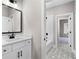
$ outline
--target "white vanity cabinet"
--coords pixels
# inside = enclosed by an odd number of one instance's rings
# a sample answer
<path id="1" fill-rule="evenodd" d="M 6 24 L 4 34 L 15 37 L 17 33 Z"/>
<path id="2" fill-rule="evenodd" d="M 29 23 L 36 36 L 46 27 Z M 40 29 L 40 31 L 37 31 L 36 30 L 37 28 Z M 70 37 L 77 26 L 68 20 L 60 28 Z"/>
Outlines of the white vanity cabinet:
<path id="1" fill-rule="evenodd" d="M 7 45 L 3 47 L 2 48 L 2 59 L 16 59 L 15 54 L 16 53 L 12 51 L 12 45 Z"/>
<path id="2" fill-rule="evenodd" d="M 26 47 L 22 47 L 20 48 L 16 50 L 15 50 L 13 55 L 15 55 L 15 59 L 27 59 L 26 55 L 27 51 L 26 53 Z"/>
<path id="3" fill-rule="evenodd" d="M 7 46 L 2 47 L 2 59 L 15 59 L 15 56 L 14 58 L 15 55 L 13 51 L 12 53 L 12 49 L 11 45 L 7 45 Z"/>
<path id="4" fill-rule="evenodd" d="M 10 53 L 2 55 L 2 59 L 16 59 L 15 54 L 15 52 L 10 52 Z"/>
<path id="5" fill-rule="evenodd" d="M 2 59 L 31 59 L 31 40 L 26 40 L 24 41 L 16 42 L 12 44 L 7 45 L 2 47 L 2 52 L 3 56 L 2 54 Z"/>
<path id="6" fill-rule="evenodd" d="M 26 41 L 26 46 L 27 44 L 26 50 L 27 54 L 26 52 L 27 59 L 33 59 L 31 57 L 31 53 L 32 49 L 31 51 L 32 46 L 30 46 L 31 44 L 31 40 L 27 40 L 29 41 Z"/>

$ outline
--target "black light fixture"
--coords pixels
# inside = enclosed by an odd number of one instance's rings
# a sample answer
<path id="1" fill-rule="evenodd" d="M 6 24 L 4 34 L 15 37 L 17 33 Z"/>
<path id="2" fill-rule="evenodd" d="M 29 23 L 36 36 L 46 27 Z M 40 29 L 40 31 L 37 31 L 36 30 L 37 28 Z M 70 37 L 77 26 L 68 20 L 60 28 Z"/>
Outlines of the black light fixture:
<path id="1" fill-rule="evenodd" d="M 12 3 L 14 3 L 14 0 L 8 0 Z"/>
<path id="2" fill-rule="evenodd" d="M 18 1 L 14 0 L 8 0 L 12 3 L 16 3 Z"/>

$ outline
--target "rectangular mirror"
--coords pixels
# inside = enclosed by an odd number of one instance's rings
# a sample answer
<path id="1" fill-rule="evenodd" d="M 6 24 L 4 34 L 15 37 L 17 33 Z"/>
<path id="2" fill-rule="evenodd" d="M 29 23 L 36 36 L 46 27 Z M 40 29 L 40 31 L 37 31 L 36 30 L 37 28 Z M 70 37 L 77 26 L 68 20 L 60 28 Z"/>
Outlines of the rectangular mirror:
<path id="1" fill-rule="evenodd" d="M 22 32 L 22 12 L 19 10 L 11 7 L 4 4 L 2 4 L 2 31 L 3 35 L 5 33 L 18 33 Z"/>

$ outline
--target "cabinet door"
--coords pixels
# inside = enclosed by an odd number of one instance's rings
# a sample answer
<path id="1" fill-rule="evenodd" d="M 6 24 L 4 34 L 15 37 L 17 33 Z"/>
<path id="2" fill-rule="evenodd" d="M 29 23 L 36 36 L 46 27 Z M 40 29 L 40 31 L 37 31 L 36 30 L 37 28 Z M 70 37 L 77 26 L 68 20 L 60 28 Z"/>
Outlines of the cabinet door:
<path id="1" fill-rule="evenodd" d="M 11 53 L 7 53 L 2 55 L 2 59 L 16 59 L 16 57 L 15 52 L 9 52 Z"/>
<path id="2" fill-rule="evenodd" d="M 23 49 L 16 49 L 12 51 L 14 52 L 7 53 L 2 55 L 2 59 L 26 59 L 26 55 L 25 52 L 26 54 L 25 48 L 21 48 Z M 22 52 L 22 57 L 21 54 L 21 50 Z"/>
<path id="3" fill-rule="evenodd" d="M 19 51 L 20 53 L 20 59 L 28 59 L 26 56 L 26 52 L 27 54 L 26 50 L 26 46 L 22 47 Z"/>
<path id="4" fill-rule="evenodd" d="M 27 45 L 26 50 L 27 53 L 26 54 L 27 59 L 31 59 L 31 46 L 29 45 Z"/>
<path id="5" fill-rule="evenodd" d="M 21 52 L 20 56 L 21 54 L 23 55 L 19 58 L 22 59 L 31 59 L 31 46 L 25 46 L 23 47 L 22 47 L 20 51 Z"/>

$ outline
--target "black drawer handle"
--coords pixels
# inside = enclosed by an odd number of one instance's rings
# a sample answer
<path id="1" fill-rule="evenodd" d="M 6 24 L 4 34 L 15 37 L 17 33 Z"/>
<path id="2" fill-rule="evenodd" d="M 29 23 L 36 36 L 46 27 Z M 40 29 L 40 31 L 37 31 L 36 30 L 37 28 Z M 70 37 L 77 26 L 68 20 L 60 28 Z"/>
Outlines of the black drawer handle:
<path id="1" fill-rule="evenodd" d="M 20 53 L 18 51 L 18 58 L 20 58 Z"/>
<path id="2" fill-rule="evenodd" d="M 22 50 L 21 52 L 21 57 L 22 55 Z"/>

